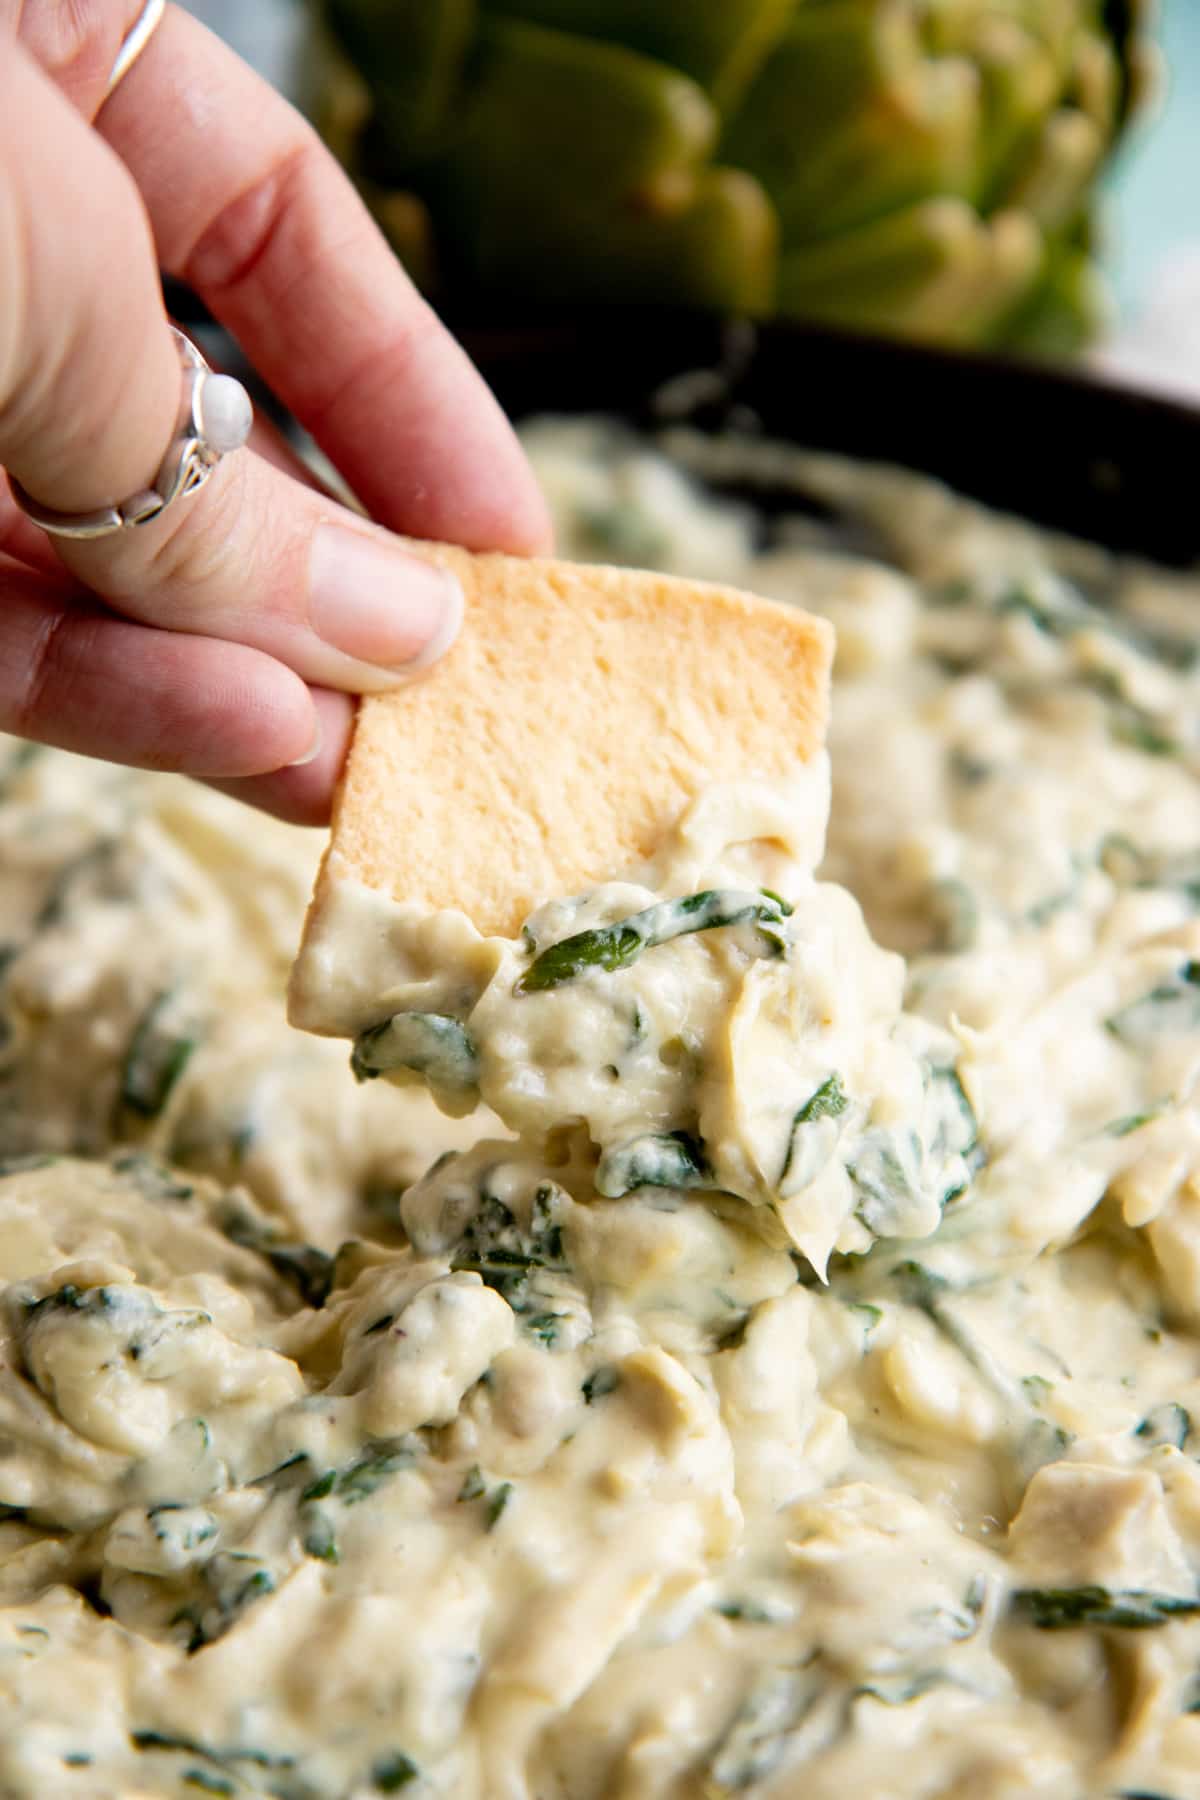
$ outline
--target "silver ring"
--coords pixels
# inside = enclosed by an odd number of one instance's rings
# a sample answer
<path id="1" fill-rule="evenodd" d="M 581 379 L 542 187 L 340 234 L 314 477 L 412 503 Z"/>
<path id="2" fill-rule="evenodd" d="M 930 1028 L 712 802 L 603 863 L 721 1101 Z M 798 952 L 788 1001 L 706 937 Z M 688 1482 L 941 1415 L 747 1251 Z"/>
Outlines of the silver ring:
<path id="1" fill-rule="evenodd" d="M 148 0 L 138 18 L 122 42 L 110 73 L 105 91 L 105 100 L 110 96 L 143 51 L 161 20 L 165 9 L 165 0 Z"/>
<path id="2" fill-rule="evenodd" d="M 175 431 L 151 486 L 122 502 L 87 513 L 71 514 L 44 507 L 30 497 L 10 474 L 9 484 L 18 507 L 41 529 L 53 535 L 77 539 L 94 539 L 151 522 L 175 501 L 199 490 L 223 456 L 245 445 L 253 420 L 253 408 L 247 390 L 233 377 L 214 373 L 196 346 L 173 325 L 170 329 L 182 365 L 182 392 Z"/>

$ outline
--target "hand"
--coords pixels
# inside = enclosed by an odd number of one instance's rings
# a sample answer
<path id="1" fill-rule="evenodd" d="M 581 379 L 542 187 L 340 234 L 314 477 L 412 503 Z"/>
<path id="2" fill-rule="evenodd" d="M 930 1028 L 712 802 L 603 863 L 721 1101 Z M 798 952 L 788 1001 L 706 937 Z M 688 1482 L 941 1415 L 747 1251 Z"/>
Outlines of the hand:
<path id="1" fill-rule="evenodd" d="M 91 542 L 47 538 L 22 515 L 0 482 L 0 728 L 126 763 L 199 775 L 298 822 L 322 822 L 349 735 L 353 694 L 397 685 L 413 661 L 445 647 L 457 612 L 454 583 L 396 546 L 387 529 L 524 553 L 546 548 L 550 531 L 541 497 L 508 426 L 471 365 L 412 288 L 341 171 L 300 116 L 197 22 L 171 6 L 134 67 L 105 101 L 106 78 L 140 0 L 0 0 L 0 462 L 41 505 L 74 513 L 116 503 L 149 484 L 173 433 L 181 375 L 162 306 L 159 266 L 196 289 L 339 469 L 377 525 L 339 506 L 312 482 L 279 438 L 257 424 L 249 449 L 224 458 L 199 494 L 173 504 L 158 521 Z"/>

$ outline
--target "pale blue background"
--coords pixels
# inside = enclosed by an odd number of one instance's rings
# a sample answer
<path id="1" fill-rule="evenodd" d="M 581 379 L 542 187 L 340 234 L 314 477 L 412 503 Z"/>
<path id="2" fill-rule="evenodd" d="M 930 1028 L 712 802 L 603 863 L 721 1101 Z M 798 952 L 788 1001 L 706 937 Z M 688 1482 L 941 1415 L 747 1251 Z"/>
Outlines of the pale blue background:
<path id="1" fill-rule="evenodd" d="M 1158 115 L 1134 134 L 1116 171 L 1110 257 L 1119 297 L 1127 310 L 1144 298 L 1155 272 L 1169 254 L 1190 242 L 1200 253 L 1200 0 L 1165 0 L 1159 32 L 1169 68 L 1169 85 Z"/>

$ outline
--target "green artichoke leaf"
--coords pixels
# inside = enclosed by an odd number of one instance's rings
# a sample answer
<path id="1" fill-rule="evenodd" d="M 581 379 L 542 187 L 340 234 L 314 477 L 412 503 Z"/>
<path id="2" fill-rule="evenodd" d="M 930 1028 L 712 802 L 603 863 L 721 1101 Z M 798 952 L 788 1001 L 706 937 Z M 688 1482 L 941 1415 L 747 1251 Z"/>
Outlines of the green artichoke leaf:
<path id="1" fill-rule="evenodd" d="M 565 257 L 572 258 L 573 294 L 619 299 L 656 299 L 669 291 L 679 303 L 759 316 L 773 309 L 778 258 L 778 231 L 776 213 L 758 183 L 741 171 L 717 167 L 697 175 L 681 208 L 656 213 L 617 208 L 607 219 L 597 220 L 600 230 L 586 245 L 581 244 L 577 221 L 563 229 L 547 269 L 552 287 L 560 280 Z"/>
<path id="2" fill-rule="evenodd" d="M 627 49 L 512 20 L 484 18 L 476 38 L 469 105 L 464 119 L 462 146 L 455 156 L 501 205 L 508 185 L 518 183 L 524 207 L 529 207 L 534 184 L 567 188 L 578 205 L 582 195 L 635 194 L 651 190 L 659 179 L 699 165 L 711 150 L 719 127 L 715 110 L 700 86 L 680 72 Z"/>
<path id="3" fill-rule="evenodd" d="M 787 32 L 727 123 L 720 147 L 720 158 L 757 176 L 777 206 L 787 246 L 828 239 L 893 213 L 930 193 L 970 197 L 977 184 L 981 109 L 978 77 L 973 67 L 959 58 L 936 59 L 927 55 L 909 9 L 839 4 L 799 8 Z"/>
<path id="4" fill-rule="evenodd" d="M 510 0 L 482 0 L 486 11 L 626 46 L 682 70 L 707 89 L 723 105 L 742 90 L 784 30 L 797 0 Z"/>
<path id="5" fill-rule="evenodd" d="M 1064 108 L 1051 116 L 1005 196 L 1005 204 L 1021 208 L 1049 234 L 1074 220 L 1087 199 L 1105 153 L 1105 139 L 1096 123 L 1080 110 Z"/>
<path id="6" fill-rule="evenodd" d="M 982 220 L 964 200 L 930 199 L 853 233 L 789 252 L 781 256 L 778 301 L 781 312 L 861 328 L 905 333 L 917 338 L 956 342 L 974 342 L 1021 300 L 1041 271 L 1045 244 L 1032 221 L 1016 211 Z"/>
<path id="7" fill-rule="evenodd" d="M 1107 292 L 1087 246 L 1061 240 L 1051 247 L 1042 280 L 1005 318 L 994 335 L 995 341 L 1041 354 L 1065 357 L 1092 339 L 1110 311 Z"/>
<path id="8" fill-rule="evenodd" d="M 484 26 L 465 134 L 453 153 L 428 172 L 428 194 L 443 227 L 442 249 L 474 280 L 498 291 L 531 294 L 540 299 L 652 297 L 670 289 L 679 300 L 740 311 L 763 311 L 772 304 L 777 250 L 776 216 L 759 185 L 742 171 L 705 167 L 704 159 L 716 136 L 717 114 L 701 89 L 689 79 L 631 51 L 499 19 Z"/>
<path id="9" fill-rule="evenodd" d="M 468 55 L 477 26 L 477 0 L 326 0 L 326 16 L 335 37 L 367 82 L 376 111 L 375 128 L 386 141 L 391 155 L 401 164 L 431 155 L 457 110 Z"/>

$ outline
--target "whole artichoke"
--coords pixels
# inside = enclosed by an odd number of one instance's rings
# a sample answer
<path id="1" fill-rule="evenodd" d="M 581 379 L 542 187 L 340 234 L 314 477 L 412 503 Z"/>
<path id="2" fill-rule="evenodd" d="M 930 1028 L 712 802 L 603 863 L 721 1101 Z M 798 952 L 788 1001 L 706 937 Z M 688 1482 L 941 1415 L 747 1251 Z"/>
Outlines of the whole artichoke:
<path id="1" fill-rule="evenodd" d="M 1099 284 L 1092 255 L 1096 179 L 1143 89 L 1150 60 L 1144 0 L 324 0 L 331 31 L 366 89 L 363 115 L 341 146 L 405 258 L 451 293 L 542 300 L 668 300 L 964 343 L 1018 343 L 1065 349 L 1086 336 L 1098 312 Z"/>

